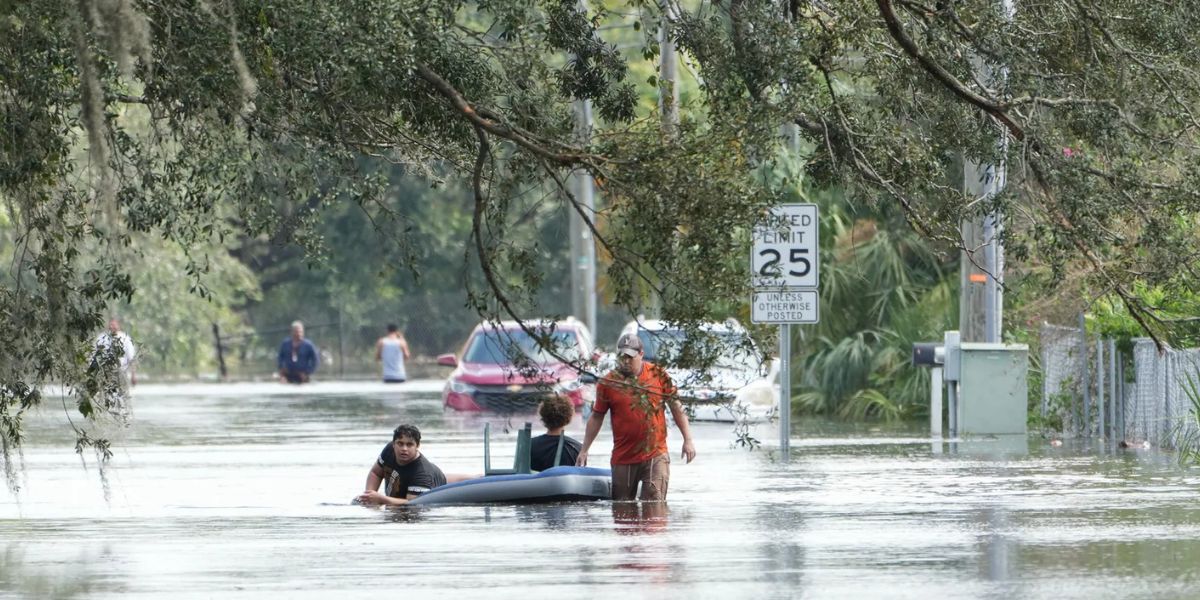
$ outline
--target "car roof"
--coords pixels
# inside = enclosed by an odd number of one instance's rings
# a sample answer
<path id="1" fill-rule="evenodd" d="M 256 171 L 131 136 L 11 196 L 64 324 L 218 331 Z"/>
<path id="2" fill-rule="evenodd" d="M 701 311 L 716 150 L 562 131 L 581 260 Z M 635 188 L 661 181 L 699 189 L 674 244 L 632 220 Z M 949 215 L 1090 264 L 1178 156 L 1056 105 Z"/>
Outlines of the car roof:
<path id="1" fill-rule="evenodd" d="M 622 330 L 622 334 L 643 330 L 651 332 L 680 329 L 678 325 L 668 321 L 656 319 L 638 319 L 627 323 Z M 726 332 L 744 333 L 745 329 L 739 322 L 732 318 L 722 322 L 703 322 L 698 324 L 699 330 L 719 333 Z"/>
<path id="2" fill-rule="evenodd" d="M 542 319 L 525 319 L 524 322 L 526 326 L 531 328 L 542 327 L 552 324 L 559 330 L 571 330 L 586 329 L 586 326 L 580 321 L 572 317 L 560 320 Z M 517 320 L 505 320 L 498 323 L 490 321 L 481 321 L 474 330 L 487 329 L 514 330 L 521 328 Z"/>

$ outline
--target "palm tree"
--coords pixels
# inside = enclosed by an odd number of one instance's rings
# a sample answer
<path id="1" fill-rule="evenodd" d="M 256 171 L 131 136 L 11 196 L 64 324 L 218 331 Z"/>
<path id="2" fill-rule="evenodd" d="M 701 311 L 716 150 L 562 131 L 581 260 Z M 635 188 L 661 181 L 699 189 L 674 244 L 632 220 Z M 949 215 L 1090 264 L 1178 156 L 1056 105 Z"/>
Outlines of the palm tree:
<path id="1" fill-rule="evenodd" d="M 801 411 L 857 419 L 876 417 L 892 420 L 913 417 L 926 410 L 927 375 L 909 364 L 912 342 L 936 339 L 957 320 L 956 262 L 939 255 L 931 244 L 914 233 L 899 217 L 886 211 L 856 206 L 836 192 L 807 194 L 822 206 L 821 323 L 812 330 L 803 332 L 793 345 L 804 352 L 795 401 Z"/>

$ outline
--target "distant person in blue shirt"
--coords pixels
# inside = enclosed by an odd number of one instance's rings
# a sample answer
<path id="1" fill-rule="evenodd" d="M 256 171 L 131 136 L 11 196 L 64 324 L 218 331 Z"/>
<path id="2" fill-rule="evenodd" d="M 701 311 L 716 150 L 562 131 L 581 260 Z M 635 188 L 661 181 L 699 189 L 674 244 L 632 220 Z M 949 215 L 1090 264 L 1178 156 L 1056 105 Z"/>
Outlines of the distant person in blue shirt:
<path id="1" fill-rule="evenodd" d="M 279 376 L 290 383 L 304 383 L 310 381 L 311 375 L 317 368 L 319 364 L 319 355 L 315 346 L 312 342 L 304 337 L 304 327 L 302 321 L 294 321 L 291 326 L 291 336 L 283 341 L 279 349 L 278 360 Z"/>
<path id="2" fill-rule="evenodd" d="M 390 323 L 387 327 L 387 334 L 378 340 L 376 346 L 376 360 L 382 364 L 382 375 L 384 383 L 401 383 L 406 380 L 405 361 L 409 358 L 410 354 L 408 345 L 398 326 Z"/>

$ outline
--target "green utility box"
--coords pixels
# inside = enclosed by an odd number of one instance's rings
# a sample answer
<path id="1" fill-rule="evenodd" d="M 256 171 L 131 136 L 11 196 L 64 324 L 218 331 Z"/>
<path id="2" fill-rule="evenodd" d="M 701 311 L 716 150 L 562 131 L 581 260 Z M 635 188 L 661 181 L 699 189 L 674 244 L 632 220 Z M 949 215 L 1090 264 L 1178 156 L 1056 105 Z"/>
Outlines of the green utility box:
<path id="1" fill-rule="evenodd" d="M 1028 346 L 1023 344 L 961 343 L 961 367 L 958 405 L 960 434 L 1025 434 L 1027 430 L 1028 389 L 1027 384 L 1028 356 Z"/>

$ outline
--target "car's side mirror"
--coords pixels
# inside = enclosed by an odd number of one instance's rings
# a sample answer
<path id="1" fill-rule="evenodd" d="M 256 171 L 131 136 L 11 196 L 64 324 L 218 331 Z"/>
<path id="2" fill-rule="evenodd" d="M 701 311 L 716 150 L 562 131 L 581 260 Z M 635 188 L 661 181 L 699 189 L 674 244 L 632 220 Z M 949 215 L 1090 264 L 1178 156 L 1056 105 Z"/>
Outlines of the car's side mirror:
<path id="1" fill-rule="evenodd" d="M 781 372 L 781 360 L 777 357 L 771 357 L 768 366 L 765 379 L 772 381 L 776 381 Z"/>
<path id="2" fill-rule="evenodd" d="M 458 362 L 455 355 L 451 353 L 452 354 L 443 354 L 438 356 L 436 360 L 437 364 L 443 366 L 454 367 L 458 367 Z"/>

